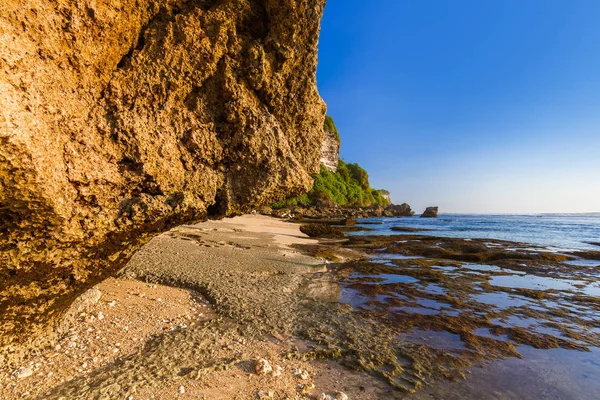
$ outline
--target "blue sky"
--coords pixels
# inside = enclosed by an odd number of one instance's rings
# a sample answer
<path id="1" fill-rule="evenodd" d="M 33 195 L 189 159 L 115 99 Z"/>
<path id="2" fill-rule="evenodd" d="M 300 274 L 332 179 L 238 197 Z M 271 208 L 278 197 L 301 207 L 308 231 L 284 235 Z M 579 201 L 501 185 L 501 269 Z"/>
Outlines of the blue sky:
<path id="1" fill-rule="evenodd" d="M 341 155 L 347 162 L 359 162 L 370 174 L 372 186 L 390 190 L 395 203 L 408 202 L 418 212 L 430 205 L 438 205 L 443 212 L 511 213 L 600 211 L 600 1 L 560 0 L 376 0 L 369 2 L 353 0 L 328 0 L 323 20 L 319 48 L 318 86 L 343 137 Z"/>

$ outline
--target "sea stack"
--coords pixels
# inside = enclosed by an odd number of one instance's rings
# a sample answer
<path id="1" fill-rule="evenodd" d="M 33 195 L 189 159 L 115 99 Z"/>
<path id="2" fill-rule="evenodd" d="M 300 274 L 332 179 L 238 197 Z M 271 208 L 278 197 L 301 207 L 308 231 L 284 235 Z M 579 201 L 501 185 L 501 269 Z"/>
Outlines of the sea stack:
<path id="1" fill-rule="evenodd" d="M 437 206 L 435 207 L 427 207 L 425 211 L 421 214 L 421 218 L 437 218 L 438 216 L 438 208 Z"/>
<path id="2" fill-rule="evenodd" d="M 392 204 L 387 207 L 384 211 L 383 215 L 390 217 L 394 217 L 413 216 L 414 212 L 411 208 L 407 203 L 404 203 L 400 205 L 396 205 Z"/>

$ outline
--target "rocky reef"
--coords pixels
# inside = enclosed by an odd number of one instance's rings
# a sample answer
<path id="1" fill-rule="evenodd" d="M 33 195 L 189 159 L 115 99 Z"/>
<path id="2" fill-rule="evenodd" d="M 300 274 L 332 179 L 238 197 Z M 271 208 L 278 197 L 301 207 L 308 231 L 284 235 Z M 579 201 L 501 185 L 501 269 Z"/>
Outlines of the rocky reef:
<path id="1" fill-rule="evenodd" d="M 136 249 L 157 233 L 184 222 L 235 214 L 307 191 L 312 185 L 311 174 L 318 171 L 326 108 L 316 89 L 317 41 L 325 0 L 196 0 L 126 0 L 115 2 L 40 0 L 34 3 L 10 0 L 0 8 L 0 23 L 3 39 L 0 43 L 0 196 L 0 360 L 18 358 L 24 349 L 49 344 L 64 327 L 59 323 L 76 295 L 124 265 Z"/>

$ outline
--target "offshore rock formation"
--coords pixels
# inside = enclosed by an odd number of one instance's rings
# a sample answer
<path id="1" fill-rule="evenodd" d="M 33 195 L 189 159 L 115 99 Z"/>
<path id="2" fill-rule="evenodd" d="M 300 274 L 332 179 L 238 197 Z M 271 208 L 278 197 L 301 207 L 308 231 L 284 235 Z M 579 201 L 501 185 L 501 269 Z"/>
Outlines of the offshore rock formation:
<path id="1" fill-rule="evenodd" d="M 321 147 L 321 156 L 320 163 L 325 166 L 326 169 L 332 172 L 336 172 L 338 167 L 340 147 L 340 140 L 338 131 L 331 117 L 327 116 L 324 126 L 324 138 Z"/>
<path id="2" fill-rule="evenodd" d="M 395 205 L 393 204 L 388 206 L 384 211 L 384 216 L 393 217 L 413 216 L 414 212 L 411 208 L 407 203 L 404 203 L 400 205 Z"/>
<path id="3" fill-rule="evenodd" d="M 423 218 L 437 218 L 438 216 L 438 207 L 427 207 L 425 211 L 422 213 L 420 217 Z"/>
<path id="4" fill-rule="evenodd" d="M 310 174 L 318 171 L 325 107 L 316 89 L 316 53 L 321 14 L 326 0 L 124 0 L 116 2 L 57 0 L 6 0 L 0 8 L 0 194 L 0 357 L 19 358 L 24 348 L 51 343 L 64 326 L 58 323 L 77 294 L 125 264 L 134 251 L 153 235 L 180 223 L 241 213 L 258 206 L 298 194 L 311 188 Z"/>

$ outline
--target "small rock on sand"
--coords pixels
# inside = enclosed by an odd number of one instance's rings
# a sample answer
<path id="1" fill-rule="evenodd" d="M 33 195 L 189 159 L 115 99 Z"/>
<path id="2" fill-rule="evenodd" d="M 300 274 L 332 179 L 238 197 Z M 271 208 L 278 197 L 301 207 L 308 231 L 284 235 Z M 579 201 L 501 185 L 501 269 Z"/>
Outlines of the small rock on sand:
<path id="1" fill-rule="evenodd" d="M 309 375 L 308 371 L 300 369 L 296 369 L 294 373 L 295 375 L 300 377 L 302 380 L 306 380 L 309 379 L 310 375 Z"/>
<path id="2" fill-rule="evenodd" d="M 178 393 L 180 394 L 184 394 L 185 392 L 185 387 L 183 386 L 179 386 Z"/>
<path id="3" fill-rule="evenodd" d="M 13 376 L 18 379 L 22 379 L 30 376 L 33 375 L 33 371 L 31 368 L 27 367 L 21 367 L 14 371 Z"/>
<path id="4" fill-rule="evenodd" d="M 273 371 L 272 367 L 269 362 L 265 359 L 258 359 L 256 363 L 255 370 L 258 375 L 265 375 Z"/>
<path id="5" fill-rule="evenodd" d="M 282 367 L 277 365 L 278 366 L 275 366 L 271 374 L 272 374 L 273 377 L 279 377 L 281 375 L 282 371 Z"/>
<path id="6" fill-rule="evenodd" d="M 343 392 L 336 392 L 335 397 L 336 400 L 348 400 L 348 396 Z"/>
<path id="7" fill-rule="evenodd" d="M 316 397 L 316 400 L 333 400 L 333 397 L 325 393 L 322 393 Z"/>

